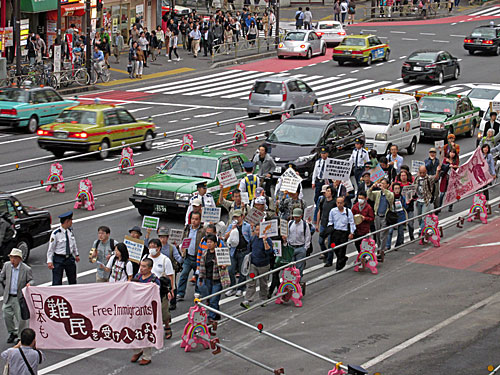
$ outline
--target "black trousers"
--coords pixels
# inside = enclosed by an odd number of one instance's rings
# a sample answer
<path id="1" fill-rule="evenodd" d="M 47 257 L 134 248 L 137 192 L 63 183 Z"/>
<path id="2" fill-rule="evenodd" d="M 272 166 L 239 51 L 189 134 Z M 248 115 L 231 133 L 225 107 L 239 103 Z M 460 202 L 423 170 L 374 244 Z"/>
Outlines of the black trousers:
<path id="1" fill-rule="evenodd" d="M 69 284 L 77 284 L 76 275 L 76 265 L 75 258 L 72 256 L 67 257 L 60 255 L 55 254 L 53 257 L 53 265 L 54 267 L 52 271 L 53 280 L 52 284 L 53 286 L 58 285 L 62 285 L 62 281 L 64 270 L 66 273 L 67 278 Z"/>

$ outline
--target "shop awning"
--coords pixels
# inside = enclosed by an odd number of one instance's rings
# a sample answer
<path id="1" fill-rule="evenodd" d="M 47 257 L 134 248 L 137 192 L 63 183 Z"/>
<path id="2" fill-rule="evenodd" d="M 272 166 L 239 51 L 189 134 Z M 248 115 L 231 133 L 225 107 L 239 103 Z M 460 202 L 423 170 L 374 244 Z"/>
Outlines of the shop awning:
<path id="1" fill-rule="evenodd" d="M 71 4 L 61 5 L 61 13 L 63 17 L 66 16 L 81 16 L 85 14 L 85 4 L 83 3 L 75 3 Z"/>
<path id="2" fill-rule="evenodd" d="M 28 13 L 36 13 L 49 11 L 57 9 L 57 0 L 42 0 L 44 1 L 36 0 L 21 0 L 21 12 Z"/>

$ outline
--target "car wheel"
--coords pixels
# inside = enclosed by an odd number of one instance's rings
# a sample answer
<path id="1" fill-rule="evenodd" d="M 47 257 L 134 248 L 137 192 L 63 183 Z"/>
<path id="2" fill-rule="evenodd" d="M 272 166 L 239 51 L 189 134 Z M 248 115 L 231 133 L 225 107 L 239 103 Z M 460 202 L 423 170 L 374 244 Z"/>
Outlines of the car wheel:
<path id="1" fill-rule="evenodd" d="M 50 150 L 50 152 L 54 155 L 56 159 L 59 159 L 63 157 L 65 153 L 65 151 L 64 150 L 54 149 L 55 150 Z"/>
<path id="2" fill-rule="evenodd" d="M 21 250 L 23 255 L 22 259 L 26 262 L 28 259 L 30 254 L 30 250 L 29 241 L 25 238 L 21 237 L 16 241 L 16 245 L 15 247 Z"/>
<path id="3" fill-rule="evenodd" d="M 440 85 L 442 84 L 444 80 L 444 76 L 442 71 L 440 72 L 439 73 L 437 80 L 438 84 Z"/>
<path id="4" fill-rule="evenodd" d="M 468 50 L 469 55 L 474 55 L 475 51 L 473 50 Z"/>
<path id="5" fill-rule="evenodd" d="M 145 135 L 144 137 L 144 141 L 141 146 L 141 149 L 144 151 L 149 151 L 152 149 L 153 145 L 153 135 L 149 130 Z"/>
<path id="6" fill-rule="evenodd" d="M 318 107 L 318 102 L 319 101 L 315 100 L 309 112 L 311 113 L 315 113 L 317 111 Z"/>
<path id="7" fill-rule="evenodd" d="M 151 216 L 153 214 L 153 210 L 151 209 L 142 208 L 138 208 L 138 213 L 142 216 Z"/>
<path id="8" fill-rule="evenodd" d="M 255 113 L 248 113 L 248 117 L 251 118 L 253 118 L 257 116 L 257 114 Z"/>
<path id="9" fill-rule="evenodd" d="M 410 146 L 407 149 L 408 156 L 409 155 L 413 155 L 415 153 L 417 145 L 417 141 L 415 137 L 414 137 L 411 142 Z"/>
<path id="10" fill-rule="evenodd" d="M 284 56 L 280 55 L 278 55 L 279 60 L 280 59 L 284 59 Z"/>
<path id="11" fill-rule="evenodd" d="M 410 78 L 408 77 L 403 77 L 403 79 L 402 79 L 404 83 L 409 83 L 410 82 Z"/>
<path id="12" fill-rule="evenodd" d="M 368 67 L 369 66 L 372 64 L 372 57 L 373 56 L 369 55 L 366 63 Z"/>
<path id="13" fill-rule="evenodd" d="M 321 53 L 322 56 L 325 56 L 326 55 L 326 51 L 327 51 L 326 45 L 323 45 Z"/>
<path id="14" fill-rule="evenodd" d="M 388 61 L 390 56 L 390 50 L 387 50 L 385 55 L 383 59 L 383 61 Z"/>
<path id="15" fill-rule="evenodd" d="M 497 57 L 498 56 L 500 55 L 500 44 L 499 44 L 496 49 L 494 53 Z"/>
<path id="16" fill-rule="evenodd" d="M 310 49 L 308 49 L 306 57 L 307 59 L 311 59 L 312 57 L 312 50 Z"/>
<path id="17" fill-rule="evenodd" d="M 38 128 L 38 119 L 36 116 L 32 116 L 29 120 L 27 128 L 27 131 L 32 134 L 36 133 L 36 132 Z"/>
<path id="18" fill-rule="evenodd" d="M 473 138 L 475 133 L 476 126 L 476 122 L 474 120 L 471 127 L 471 128 L 467 134 L 467 135 L 469 138 Z"/>
<path id="19" fill-rule="evenodd" d="M 292 105 L 291 105 L 288 112 L 292 118 L 295 114 L 295 107 Z"/>
<path id="20" fill-rule="evenodd" d="M 99 149 L 98 158 L 102 160 L 106 159 L 108 157 L 109 153 L 109 141 L 107 140 L 103 140 L 100 144 Z"/>
<path id="21" fill-rule="evenodd" d="M 460 69 L 457 67 L 456 66 L 453 77 L 454 80 L 458 80 L 460 73 Z"/>
<path id="22" fill-rule="evenodd" d="M 344 64 L 344 61 L 338 61 L 338 65 L 341 66 L 345 65 Z"/>

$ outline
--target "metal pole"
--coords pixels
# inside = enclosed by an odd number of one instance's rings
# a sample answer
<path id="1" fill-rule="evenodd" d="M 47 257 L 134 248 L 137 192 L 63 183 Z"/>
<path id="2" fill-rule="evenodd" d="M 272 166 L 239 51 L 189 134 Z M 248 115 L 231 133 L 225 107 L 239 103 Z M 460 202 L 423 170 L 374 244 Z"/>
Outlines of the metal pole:
<path id="1" fill-rule="evenodd" d="M 21 75 L 21 50 L 20 35 L 21 37 L 20 30 L 20 20 L 21 16 L 20 5 L 20 0 L 13 0 L 14 12 L 13 11 L 14 19 L 14 40 L 16 60 L 16 75 L 19 76 Z"/>
<path id="2" fill-rule="evenodd" d="M 275 26 L 275 41 L 276 47 L 279 43 L 280 29 L 279 23 L 280 25 L 280 0 L 277 0 L 275 6 L 276 28 Z"/>
<path id="3" fill-rule="evenodd" d="M 500 365 L 494 369 L 489 375 L 493 375 L 497 373 L 500 369 Z"/>
<path id="4" fill-rule="evenodd" d="M 61 4 L 61 0 L 57 0 L 57 24 L 56 29 L 57 27 L 56 34 L 56 38 L 55 45 L 60 45 L 61 43 L 61 27 L 62 15 Z"/>
<path id="5" fill-rule="evenodd" d="M 86 68 L 89 75 L 90 77 L 91 71 L 91 58 L 92 54 L 91 47 L 91 37 L 90 39 L 91 31 L 91 4 L 90 0 L 85 0 L 86 18 Z"/>

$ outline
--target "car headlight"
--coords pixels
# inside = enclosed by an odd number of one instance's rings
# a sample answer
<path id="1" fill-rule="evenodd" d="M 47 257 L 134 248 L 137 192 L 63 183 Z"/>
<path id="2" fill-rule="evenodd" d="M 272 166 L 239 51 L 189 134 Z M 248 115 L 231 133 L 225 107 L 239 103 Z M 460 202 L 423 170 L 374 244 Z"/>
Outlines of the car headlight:
<path id="1" fill-rule="evenodd" d="M 385 133 L 378 133 L 377 135 L 376 133 L 375 140 L 380 141 L 387 141 L 387 134 Z"/>
<path id="2" fill-rule="evenodd" d="M 181 193 L 176 193 L 176 200 L 188 201 L 191 197 L 191 194 Z"/>
<path id="3" fill-rule="evenodd" d="M 434 129 L 442 129 L 444 126 L 444 124 L 442 123 L 433 122 L 431 125 L 431 128 Z"/>
<path id="4" fill-rule="evenodd" d="M 317 154 L 310 154 L 312 155 L 302 156 L 300 157 L 295 160 L 295 163 L 305 163 L 313 159 L 316 155 Z"/>
<path id="5" fill-rule="evenodd" d="M 147 189 L 145 188 L 134 188 L 134 194 L 140 196 L 146 196 L 147 194 Z"/>

